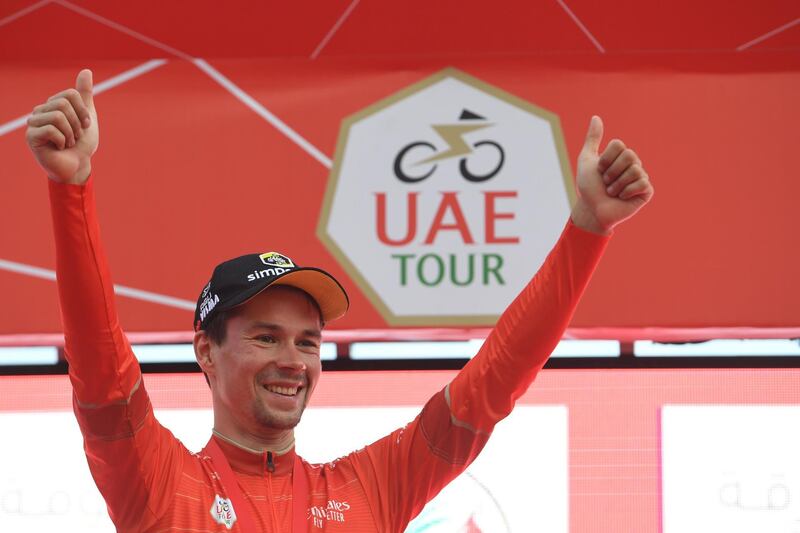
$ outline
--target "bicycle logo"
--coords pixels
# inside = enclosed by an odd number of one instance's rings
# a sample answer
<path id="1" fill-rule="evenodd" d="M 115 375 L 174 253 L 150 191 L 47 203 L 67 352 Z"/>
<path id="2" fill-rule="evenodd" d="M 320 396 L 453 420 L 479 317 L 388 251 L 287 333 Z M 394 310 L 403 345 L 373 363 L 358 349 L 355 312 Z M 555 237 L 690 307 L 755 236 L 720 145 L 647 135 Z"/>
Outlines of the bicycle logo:
<path id="1" fill-rule="evenodd" d="M 418 183 L 432 176 L 438 166 L 438 161 L 459 156 L 458 165 L 461 176 L 469 182 L 476 183 L 488 181 L 497 175 L 505 163 L 505 151 L 499 143 L 486 139 L 467 144 L 462 137 L 467 133 L 488 127 L 493 125 L 485 122 L 485 118 L 464 108 L 459 118 L 460 124 L 432 125 L 433 129 L 449 145 L 441 151 L 432 143 L 420 140 L 409 143 L 400 150 L 394 159 L 393 168 L 395 177 L 405 183 Z M 469 162 L 472 155 L 478 153 L 479 149 L 483 154 L 484 161 L 487 157 L 493 162 L 487 169 L 479 171 L 471 169 Z M 414 173 L 413 169 L 425 165 L 431 165 L 420 173 Z M 417 163 L 409 163 L 416 159 Z"/>

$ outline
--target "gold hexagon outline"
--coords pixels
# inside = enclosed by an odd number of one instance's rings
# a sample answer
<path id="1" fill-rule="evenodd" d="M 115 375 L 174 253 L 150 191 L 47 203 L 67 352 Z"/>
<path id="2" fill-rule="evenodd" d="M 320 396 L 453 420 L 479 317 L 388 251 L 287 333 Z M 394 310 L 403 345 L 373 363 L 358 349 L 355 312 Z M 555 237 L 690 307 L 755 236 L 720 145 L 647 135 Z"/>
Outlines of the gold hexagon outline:
<path id="1" fill-rule="evenodd" d="M 327 231 L 333 199 L 339 181 L 342 157 L 347 143 L 351 126 L 363 119 L 376 113 L 446 78 L 453 78 L 480 90 L 524 111 L 544 119 L 550 124 L 555 143 L 569 205 L 574 205 L 576 199 L 574 180 L 558 115 L 468 74 L 453 67 L 448 67 L 385 98 L 343 119 L 341 124 L 332 166 L 324 196 L 316 233 L 318 237 L 387 323 L 391 326 L 489 326 L 495 323 L 500 315 L 420 315 L 398 316 L 393 313 L 381 297 Z"/>

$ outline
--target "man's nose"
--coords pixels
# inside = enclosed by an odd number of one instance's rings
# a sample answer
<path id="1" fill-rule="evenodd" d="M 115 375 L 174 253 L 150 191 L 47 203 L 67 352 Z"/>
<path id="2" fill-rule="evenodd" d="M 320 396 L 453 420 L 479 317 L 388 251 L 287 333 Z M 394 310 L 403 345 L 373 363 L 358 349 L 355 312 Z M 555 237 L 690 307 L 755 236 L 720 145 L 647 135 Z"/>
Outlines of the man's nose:
<path id="1" fill-rule="evenodd" d="M 282 350 L 280 356 L 276 362 L 277 366 L 282 369 L 298 373 L 303 372 L 307 369 L 307 366 L 303 359 L 302 354 L 296 346 L 292 345 Z"/>

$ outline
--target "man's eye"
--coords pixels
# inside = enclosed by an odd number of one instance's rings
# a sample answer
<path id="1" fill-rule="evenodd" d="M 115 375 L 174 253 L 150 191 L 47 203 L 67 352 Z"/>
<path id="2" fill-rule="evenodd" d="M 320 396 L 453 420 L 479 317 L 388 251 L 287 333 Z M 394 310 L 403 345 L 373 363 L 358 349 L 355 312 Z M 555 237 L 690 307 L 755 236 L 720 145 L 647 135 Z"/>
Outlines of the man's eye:
<path id="1" fill-rule="evenodd" d="M 259 341 L 261 342 L 268 343 L 276 342 L 273 336 L 269 335 L 261 335 L 255 338 Z"/>

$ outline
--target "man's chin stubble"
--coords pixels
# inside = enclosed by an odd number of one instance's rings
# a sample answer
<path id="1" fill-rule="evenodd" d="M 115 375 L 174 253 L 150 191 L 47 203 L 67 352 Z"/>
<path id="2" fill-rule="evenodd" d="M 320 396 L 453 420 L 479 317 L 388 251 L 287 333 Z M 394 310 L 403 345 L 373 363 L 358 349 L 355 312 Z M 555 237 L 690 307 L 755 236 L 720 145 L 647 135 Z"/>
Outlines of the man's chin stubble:
<path id="1" fill-rule="evenodd" d="M 271 413 L 258 409 L 256 412 L 256 418 L 260 425 L 263 427 L 271 429 L 286 430 L 293 429 L 300 421 L 303 413 L 303 409 L 297 415 L 281 416 L 277 416 Z"/>

